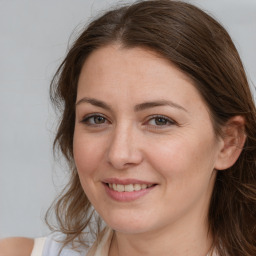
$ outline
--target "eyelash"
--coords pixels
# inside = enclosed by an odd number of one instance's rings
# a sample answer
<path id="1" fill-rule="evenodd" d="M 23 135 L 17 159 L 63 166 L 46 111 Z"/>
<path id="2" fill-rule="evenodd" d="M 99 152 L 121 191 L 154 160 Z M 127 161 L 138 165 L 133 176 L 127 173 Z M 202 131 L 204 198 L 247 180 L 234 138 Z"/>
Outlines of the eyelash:
<path id="1" fill-rule="evenodd" d="M 101 126 L 106 123 L 100 124 L 93 124 L 89 123 L 90 119 L 93 118 L 94 118 L 95 121 L 95 118 L 99 118 L 100 117 L 104 119 L 106 122 L 107 120 L 108 119 L 104 116 L 100 114 L 94 113 L 96 114 L 92 114 L 85 117 L 81 120 L 81 123 L 83 123 L 89 126 Z"/>
<path id="2" fill-rule="evenodd" d="M 150 125 L 148 126 L 153 126 L 161 128 L 164 127 L 173 125 L 178 124 L 175 121 L 165 116 L 161 115 L 153 115 L 155 116 L 151 116 L 146 122 L 148 123 L 153 120 L 155 120 L 155 123 L 157 119 L 161 119 L 165 121 L 166 123 L 167 124 L 159 125 Z"/>
<path id="3" fill-rule="evenodd" d="M 152 127 L 162 128 L 164 127 L 173 125 L 177 125 L 177 123 L 173 120 L 165 116 L 161 115 L 152 115 L 154 116 L 150 116 L 150 118 L 149 118 L 143 123 L 147 125 L 145 126 Z M 81 120 L 81 123 L 83 123 L 89 126 L 100 127 L 101 127 L 106 124 L 106 120 L 109 123 L 107 118 L 104 116 L 100 114 L 95 113 L 87 116 Z M 148 124 L 150 121 L 155 120 L 155 123 L 157 119 L 161 119 L 167 123 L 162 125 L 152 124 Z M 90 123 L 90 119 L 92 119 L 93 118 L 95 122 L 95 118 L 102 118 L 104 119 L 104 123 L 97 124 L 95 123 Z"/>

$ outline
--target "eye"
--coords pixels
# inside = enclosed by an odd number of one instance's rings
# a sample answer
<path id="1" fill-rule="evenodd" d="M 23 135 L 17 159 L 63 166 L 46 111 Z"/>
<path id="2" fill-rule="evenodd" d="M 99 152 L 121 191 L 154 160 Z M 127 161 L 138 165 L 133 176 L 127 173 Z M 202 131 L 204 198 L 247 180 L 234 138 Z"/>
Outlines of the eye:
<path id="1" fill-rule="evenodd" d="M 168 126 L 176 124 L 174 123 L 176 122 L 171 119 L 167 117 L 159 115 L 151 117 L 147 123 L 148 125 L 155 126 Z"/>
<path id="2" fill-rule="evenodd" d="M 100 115 L 96 115 L 97 114 L 93 115 L 90 115 L 85 117 L 81 122 L 84 123 L 88 125 L 99 125 L 106 124 L 108 122 L 106 118 Z"/>

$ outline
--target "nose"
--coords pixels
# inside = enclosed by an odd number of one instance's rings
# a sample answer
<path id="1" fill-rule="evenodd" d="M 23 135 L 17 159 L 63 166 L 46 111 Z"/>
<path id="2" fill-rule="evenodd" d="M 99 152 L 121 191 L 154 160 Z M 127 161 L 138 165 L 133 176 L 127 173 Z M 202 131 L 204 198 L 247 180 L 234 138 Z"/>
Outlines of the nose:
<path id="1" fill-rule="evenodd" d="M 116 169 L 120 170 L 122 169 L 126 169 L 130 167 L 135 166 L 141 163 L 143 159 L 142 151 L 139 145 L 140 143 L 140 139 L 137 132 L 135 127 L 121 126 L 116 127 L 112 134 L 109 144 L 107 155 L 107 159 L 109 163 Z"/>

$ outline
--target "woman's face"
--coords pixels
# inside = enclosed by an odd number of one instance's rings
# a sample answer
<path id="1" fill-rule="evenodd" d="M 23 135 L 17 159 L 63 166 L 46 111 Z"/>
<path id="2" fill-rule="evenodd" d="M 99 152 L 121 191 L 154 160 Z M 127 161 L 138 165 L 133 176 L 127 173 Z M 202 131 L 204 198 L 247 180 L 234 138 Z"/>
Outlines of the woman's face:
<path id="1" fill-rule="evenodd" d="M 185 228 L 192 224 L 205 223 L 211 195 L 215 179 L 214 167 L 218 161 L 218 156 L 223 144 L 221 139 L 216 138 L 206 105 L 188 77 L 187 77 L 166 60 L 147 50 L 140 48 L 125 49 L 118 45 L 110 45 L 94 51 L 85 62 L 79 77 L 76 110 L 76 119 L 74 135 L 74 158 L 83 189 L 96 210 L 109 226 L 118 231 L 128 233 L 137 233 L 172 228 L 177 225 Z"/>

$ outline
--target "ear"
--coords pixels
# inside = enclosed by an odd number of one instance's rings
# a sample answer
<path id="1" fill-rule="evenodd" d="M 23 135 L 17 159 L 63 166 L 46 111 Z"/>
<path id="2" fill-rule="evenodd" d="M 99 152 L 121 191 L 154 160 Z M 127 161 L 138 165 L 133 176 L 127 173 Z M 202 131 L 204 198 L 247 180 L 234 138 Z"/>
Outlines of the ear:
<path id="1" fill-rule="evenodd" d="M 241 116 L 234 116 L 228 121 L 222 129 L 222 133 L 221 142 L 222 140 L 220 151 L 217 160 L 215 164 L 215 169 L 218 170 L 224 170 L 232 166 L 237 160 L 243 149 L 244 144 L 246 139 L 245 128 L 245 121 L 243 117 Z"/>

